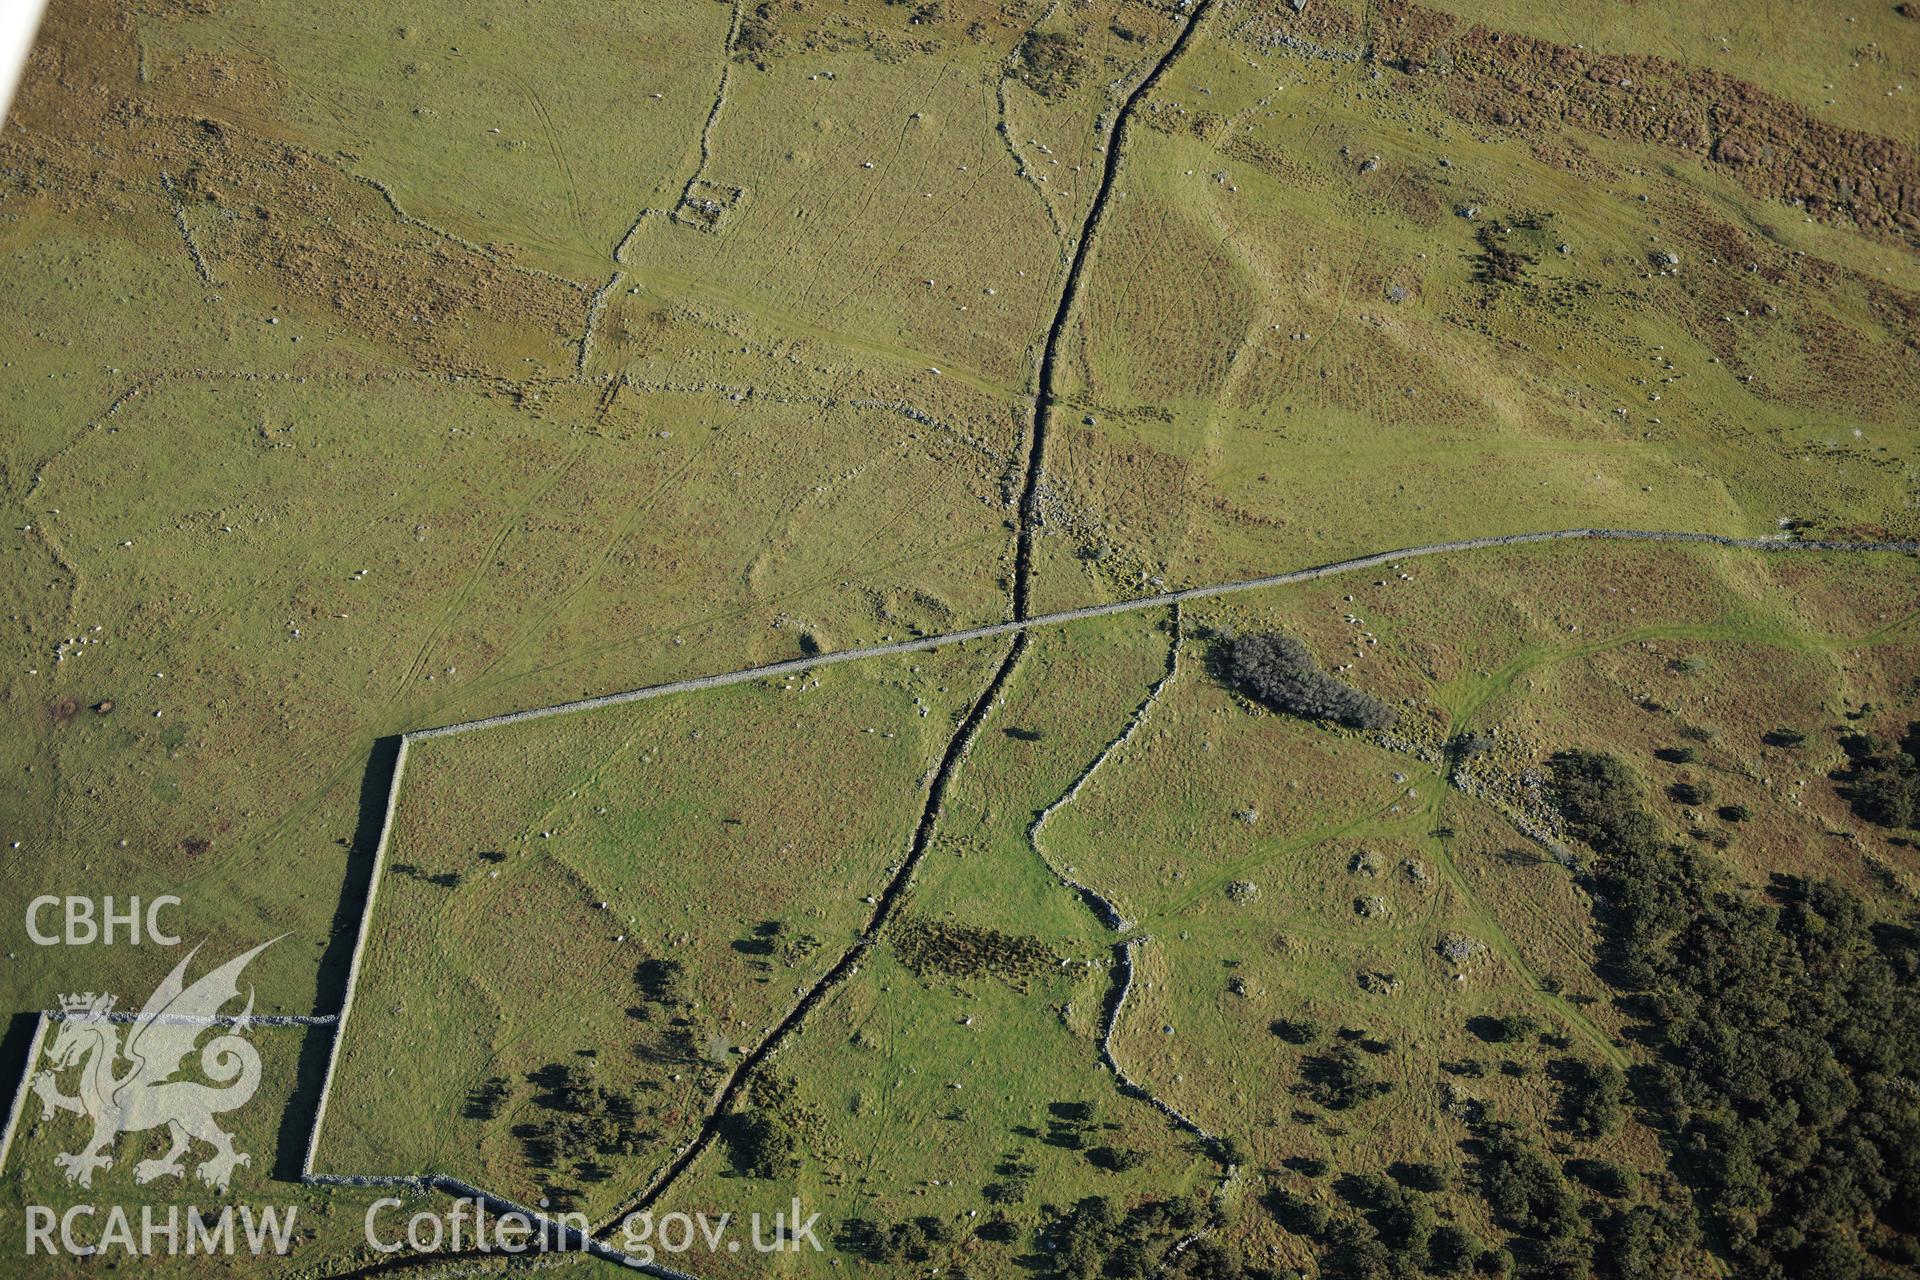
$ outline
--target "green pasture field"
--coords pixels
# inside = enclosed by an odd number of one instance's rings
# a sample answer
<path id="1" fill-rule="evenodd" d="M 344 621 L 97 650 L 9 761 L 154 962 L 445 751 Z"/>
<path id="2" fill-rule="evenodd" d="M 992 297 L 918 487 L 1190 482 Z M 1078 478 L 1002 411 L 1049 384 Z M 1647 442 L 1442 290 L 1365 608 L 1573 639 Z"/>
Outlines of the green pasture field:
<path id="1" fill-rule="evenodd" d="M 1860 882 L 1880 877 L 1887 852 L 1825 778 L 1845 764 L 1838 737 L 1864 729 L 1899 732 L 1907 715 L 1916 595 L 1911 558 L 1893 556 L 1864 565 L 1836 556 L 1797 561 L 1701 548 L 1580 548 L 1498 551 L 1463 559 L 1436 558 L 1285 591 L 1290 616 L 1247 612 L 1248 598 L 1194 614 L 1233 629 L 1275 621 L 1314 639 L 1343 676 L 1402 707 L 1404 733 L 1434 745 L 1472 730 L 1492 734 L 1492 750 L 1467 767 L 1519 807 L 1526 791 L 1525 775 L 1554 751 L 1583 746 L 1621 754 L 1662 788 L 1681 780 L 1709 780 L 1721 805 L 1747 803 L 1759 816 L 1734 830 L 1708 813 L 1695 816 L 1733 838 L 1727 852 L 1757 884 L 1773 869 Z M 1765 736 L 1782 727 L 1806 734 L 1804 748 L 1768 746 Z M 1662 762 L 1654 753 L 1686 747 L 1698 757 L 1691 765 Z"/>
<path id="2" fill-rule="evenodd" d="M 990 558 L 1005 538 L 996 515 L 932 456 L 979 458 L 960 444 L 912 441 L 914 424 L 882 411 L 790 406 L 752 412 L 712 395 L 636 397 L 609 418 L 620 439 L 537 418 L 442 384 L 312 381 L 265 393 L 249 382 L 165 382 L 47 463 L 38 480 L 49 536 L 76 570 L 62 632 L 40 618 L 16 699 L 38 698 L 13 746 L 36 781 L 55 769 L 72 789 L 42 800 L 22 794 L 14 838 L 77 850 L 94 874 L 148 892 L 193 884 L 199 931 L 223 925 L 215 910 L 263 913 L 267 936 L 291 929 L 297 941 L 265 961 L 289 966 L 274 998 L 285 1011 L 311 1008 L 311 955 L 325 945 L 370 747 L 376 736 L 688 674 L 800 655 L 803 636 L 822 649 L 948 629 L 998 615 Z M 68 891 L 58 862 L 6 888 L 11 918 L 36 894 Z M 713 504 L 727 491 L 758 491 L 764 520 L 719 522 Z M 734 478 L 751 458 L 792 450 L 794 472 Z M 60 957 L 37 952 L 9 976 L 28 991 Z M 324 880 L 289 884 L 286 869 L 317 857 L 334 868 Z M 111 700 L 111 715 L 84 710 L 66 724 L 47 709 L 63 696 L 85 708 Z M 56 665 L 48 649 L 71 635 L 89 641 Z M 129 502 L 101 508 L 88 494 L 127 487 Z M 917 492 L 918 506 L 888 509 L 880 493 Z M 152 452 L 128 457 L 130 438 Z"/>
<path id="3" fill-rule="evenodd" d="M 1595 905 L 1573 873 L 1510 818 L 1551 822 L 1528 779 L 1553 751 L 1579 746 L 1618 754 L 1641 775 L 1656 812 L 1755 889 L 1776 872 L 1831 877 L 1889 905 L 1910 898 L 1916 873 L 1910 849 L 1852 814 L 1828 774 L 1844 765 L 1836 738 L 1858 726 L 1900 729 L 1913 712 L 1910 562 L 1789 564 L 1711 551 L 1579 547 L 1413 564 L 1371 581 L 1339 579 L 1188 607 L 1185 665 L 1135 738 L 1048 830 L 1048 851 L 1126 905 L 1139 969 L 1113 1051 L 1145 1085 L 1210 1129 L 1237 1137 L 1270 1183 L 1339 1208 L 1325 1185 L 1295 1168 L 1303 1158 L 1356 1172 L 1380 1172 L 1396 1161 L 1435 1163 L 1465 1177 L 1458 1122 L 1479 1105 L 1542 1139 L 1558 1141 L 1556 1062 L 1567 1056 L 1627 1066 L 1639 1059 L 1609 988 L 1596 977 Z M 1378 637 L 1342 675 L 1401 707 L 1402 730 L 1380 744 L 1256 712 L 1205 674 L 1205 648 L 1233 630 L 1273 626 L 1314 637 L 1328 665 L 1341 665 L 1356 637 Z M 1302 1100 L 1306 1067 L 1351 1035 L 1391 1091 L 1349 1109 Z M 1567 1153 L 1649 1170 L 1661 1167 L 1655 1134 L 1634 1123 L 1603 1141 L 1574 1143 Z M 1248 1253 L 1307 1264 L 1300 1239 L 1244 1206 L 1228 1230 Z M 1453 763 L 1433 746 L 1471 730 L 1490 735 L 1491 752 L 1457 764 L 1487 791 L 1483 801 L 1447 785 Z M 1480 1025 L 1514 1012 L 1534 1017 L 1556 1043 L 1491 1044 Z M 1708 781 L 1715 798 L 1702 812 L 1668 800 L 1663 789 L 1680 780 Z M 1443 1210 L 1482 1235 L 1498 1233 L 1472 1197 Z M 1298 1047 L 1269 1029 L 1276 1018 L 1312 1025 L 1311 1041 Z M 1778 749 L 1762 739 L 1780 726 L 1807 732 L 1805 748 Z M 1691 745 L 1694 763 L 1670 764 L 1654 752 Z M 1746 807 L 1738 822 L 1715 815 L 1727 803 Z"/>
<path id="4" fill-rule="evenodd" d="M 655 1214 L 738 1205 L 742 1212 L 784 1210 L 793 1195 L 832 1224 L 861 1219 L 885 1227 L 929 1215 L 954 1233 L 928 1264 L 996 1275 L 1021 1264 L 1046 1208 L 1096 1193 L 1122 1199 L 1211 1192 L 1221 1169 L 1158 1111 L 1118 1092 L 1098 1053 L 1102 1011 L 1113 979 L 1110 932 L 1037 854 L 1027 835 L 1036 813 L 1059 799 L 1125 724 L 1166 669 L 1166 616 L 1149 614 L 1078 624 L 1040 635 L 972 750 L 902 913 L 903 921 L 1011 933 L 1037 942 L 1057 959 L 1053 973 L 1024 979 L 988 972 L 960 974 L 909 969 L 896 942 L 878 949 L 856 977 L 816 1010 L 804 1033 L 768 1069 L 793 1081 L 809 1120 L 807 1156 L 795 1178 L 777 1181 L 740 1176 L 722 1146 L 707 1153 Z M 780 1274 L 819 1275 L 873 1265 L 842 1239 L 818 1256 L 807 1249 L 773 1258 L 694 1255 L 700 1273 L 724 1276 L 771 1268 Z M 1030 1165 L 1031 1192 L 998 1200 L 984 1189 L 1004 1184 L 1009 1161 Z M 1102 1168 L 1091 1158 L 1102 1146 L 1138 1151 L 1140 1164 L 1124 1171 Z M 1062 1106 L 1092 1109 L 1070 1144 L 1063 1141 Z M 968 1240 L 970 1230 L 1003 1221 L 990 1241 Z"/>
<path id="5" fill-rule="evenodd" d="M 620 1205 L 695 1129 L 722 1077 L 838 959 L 866 926 L 876 894 L 904 854 L 922 799 L 921 785 L 993 652 L 954 650 L 897 660 L 417 743 L 411 749 L 316 1165 L 321 1172 L 452 1175 L 527 1203 L 568 1193 L 596 1220 Z M 541 1118 L 542 1069 L 580 1065 L 605 1088 L 645 1103 L 644 1139 L 585 1174 L 529 1153 L 519 1127 Z"/>
<path id="6" fill-rule="evenodd" d="M 1910 662 L 1900 595 L 1887 582 L 1912 577 L 1904 560 L 1882 561 L 1870 575 L 1845 561 L 1792 562 L 1712 550 L 1578 545 L 1417 562 L 1382 579 L 1337 579 L 1186 608 L 1179 662 L 1124 742 L 1110 747 L 1166 673 L 1169 621 L 1147 614 L 1043 632 L 972 751 L 901 918 L 1028 935 L 1059 957 L 1062 976 L 1028 990 L 989 973 L 958 977 L 909 971 L 896 945 L 877 952 L 764 1071 L 793 1085 L 807 1152 L 792 1176 L 746 1177 L 724 1142 L 711 1148 L 654 1214 L 736 1204 L 772 1213 L 796 1193 L 830 1222 L 941 1219 L 957 1234 L 934 1255 L 956 1265 L 995 1265 L 968 1233 L 1010 1134 L 1045 1130 L 1037 1109 L 1079 1075 L 1154 1168 L 1193 1145 L 1096 1065 L 1111 943 L 1130 938 L 1136 970 L 1111 1051 L 1134 1079 L 1206 1128 L 1242 1143 L 1248 1172 L 1225 1192 L 1241 1209 L 1230 1234 L 1247 1249 L 1305 1262 L 1300 1243 L 1257 1209 L 1263 1184 L 1325 1191 L 1292 1170 L 1303 1158 L 1363 1172 L 1418 1160 L 1467 1175 L 1455 1125 L 1468 1106 L 1485 1107 L 1540 1137 L 1554 1134 L 1564 1058 L 1629 1065 L 1636 1055 L 1596 968 L 1591 902 L 1571 872 L 1507 818 L 1534 816 L 1518 776 L 1564 745 L 1601 746 L 1663 783 L 1654 747 L 1697 738 L 1638 694 L 1642 683 L 1710 678 L 1691 658 L 1740 690 L 1683 721 L 1708 730 L 1703 766 L 1754 810 L 1724 855 L 1742 879 L 1780 868 L 1838 876 L 1876 892 L 1904 857 L 1850 816 L 1829 784 L 1768 794 L 1763 724 L 1835 721 L 1862 701 L 1895 698 Z M 1314 637 L 1331 664 L 1357 633 L 1381 640 L 1346 676 L 1403 705 L 1407 738 L 1384 744 L 1259 713 L 1218 683 L 1208 654 L 1224 629 L 1275 624 Z M 1366 1041 L 1391 1092 L 1351 1110 L 1301 1100 L 1304 1074 L 1343 1029 Z M 1468 728 L 1491 732 L 1496 749 L 1468 766 L 1489 783 L 1491 804 L 1454 791 L 1432 745 Z M 1576 1152 L 1644 1170 L 1660 1165 L 1654 1134 L 1635 1123 Z M 1127 1196 L 1128 1182 L 1086 1176 L 1071 1159 L 1039 1177 L 1054 1204 L 1087 1193 Z M 1533 1016 L 1552 1042 L 1492 1043 L 1481 1025 L 1511 1013 Z M 1128 924 L 1115 934 L 1056 877 L 1064 872 L 1116 902 Z M 806 1275 L 858 1251 L 845 1239 L 825 1257 L 781 1255 L 779 1267 Z M 1031 823 L 1098 758 L 1099 767 L 1030 844 Z M 1312 1044 L 1292 1046 L 1269 1029 L 1276 1018 L 1317 1025 Z M 1693 585 L 1651 628 L 1636 624 L 1679 581 Z M 1482 1205 L 1462 1200 L 1454 1212 L 1478 1233 L 1497 1234 Z M 1852 851 L 1826 858 L 1810 834 L 1824 822 Z M 1025 1233 L 1041 1220 L 1007 1210 Z"/>
<path id="7" fill-rule="evenodd" d="M 142 69 L 156 96 L 205 110 L 211 96 L 225 118 L 323 150 L 356 156 L 359 170 L 389 182 L 408 213 L 474 240 L 508 246 L 517 259 L 564 274 L 603 275 L 610 253 L 643 204 L 666 204 L 678 197 L 674 178 L 696 159 L 700 132 L 715 92 L 730 21 L 730 5 L 704 1 L 620 14 L 592 4 L 483 13 L 429 2 L 379 6 L 331 5 L 305 11 L 260 5 L 223 6 L 140 22 L 136 30 Z M 527 60 L 533 43 L 565 51 L 566 73 Z M 257 76 L 267 92 L 243 92 L 235 67 Z"/>

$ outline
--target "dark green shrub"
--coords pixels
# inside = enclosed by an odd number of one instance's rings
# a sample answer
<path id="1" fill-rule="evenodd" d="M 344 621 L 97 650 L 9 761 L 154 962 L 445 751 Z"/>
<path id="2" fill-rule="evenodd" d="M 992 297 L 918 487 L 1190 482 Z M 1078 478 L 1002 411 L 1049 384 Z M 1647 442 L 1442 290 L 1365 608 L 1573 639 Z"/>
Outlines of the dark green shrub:
<path id="1" fill-rule="evenodd" d="M 1308 719 L 1331 721 L 1359 729 L 1385 729 L 1397 719 L 1392 709 L 1377 699 L 1338 680 L 1323 671 L 1307 646 L 1295 637 L 1278 633 L 1251 633 L 1234 639 L 1227 660 L 1233 681 L 1252 696 L 1279 710 Z"/>

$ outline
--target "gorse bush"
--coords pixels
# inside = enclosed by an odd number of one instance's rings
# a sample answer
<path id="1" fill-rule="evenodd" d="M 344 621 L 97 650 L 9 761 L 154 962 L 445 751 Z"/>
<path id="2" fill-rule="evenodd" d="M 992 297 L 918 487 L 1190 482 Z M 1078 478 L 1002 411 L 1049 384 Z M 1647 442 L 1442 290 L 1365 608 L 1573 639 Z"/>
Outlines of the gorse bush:
<path id="1" fill-rule="evenodd" d="M 1256 633 L 1238 636 L 1232 643 L 1227 659 L 1232 681 L 1254 697 L 1276 709 L 1305 718 L 1331 721 L 1359 729 L 1386 729 L 1397 719 L 1392 709 L 1379 700 L 1336 679 L 1322 669 L 1307 646 L 1295 637 L 1278 633 Z"/>
<path id="2" fill-rule="evenodd" d="M 748 1090 L 750 1107 L 728 1117 L 722 1132 L 730 1150 L 734 1171 L 747 1176 L 765 1179 L 790 1178 L 798 1171 L 802 1153 L 809 1147 L 805 1135 L 816 1117 L 798 1102 L 792 1079 L 769 1074 L 756 1075 Z"/>
<path id="3" fill-rule="evenodd" d="M 1208 1219 L 1202 1201 L 1189 1196 L 1139 1202 L 1122 1210 L 1105 1196 L 1089 1196 L 1064 1209 L 1053 1209 L 1038 1235 L 1049 1265 L 1041 1273 L 1077 1280 L 1142 1280 L 1156 1273 L 1224 1280 L 1254 1280 L 1224 1251 L 1187 1249 L 1179 1256 L 1171 1253 L 1176 1244 Z"/>
<path id="4" fill-rule="evenodd" d="M 1371 1065 L 1350 1045 L 1342 1045 L 1329 1053 L 1308 1059 L 1302 1063 L 1300 1092 L 1322 1107 L 1332 1110 L 1347 1110 L 1387 1093 L 1393 1088 L 1391 1082 L 1375 1078 Z"/>
<path id="5" fill-rule="evenodd" d="M 1035 30 L 1028 32 L 1015 51 L 1013 73 L 1028 87 L 1048 98 L 1057 98 L 1079 83 L 1086 66 L 1086 57 L 1082 40 L 1061 32 L 1042 32 Z"/>
<path id="6" fill-rule="evenodd" d="M 1577 749 L 1557 753 L 1548 763 L 1553 798 L 1571 834 L 1603 854 L 1656 845 L 1660 838 L 1658 824 L 1642 805 L 1640 783 L 1624 764 L 1610 755 Z"/>
<path id="7" fill-rule="evenodd" d="M 1920 725 L 1910 725 L 1904 738 L 1897 743 L 1877 734 L 1848 735 L 1840 744 L 1850 757 L 1851 767 L 1843 790 L 1857 814 L 1869 821 L 1892 828 L 1912 828 L 1920 818 L 1920 740 Z"/>
<path id="8" fill-rule="evenodd" d="M 1576 1135 L 1587 1138 L 1603 1137 L 1619 1129 L 1625 1114 L 1626 1078 L 1624 1072 L 1610 1063 L 1594 1063 L 1575 1060 L 1564 1064 L 1565 1084 L 1562 1102 L 1563 1113 L 1568 1126 Z"/>

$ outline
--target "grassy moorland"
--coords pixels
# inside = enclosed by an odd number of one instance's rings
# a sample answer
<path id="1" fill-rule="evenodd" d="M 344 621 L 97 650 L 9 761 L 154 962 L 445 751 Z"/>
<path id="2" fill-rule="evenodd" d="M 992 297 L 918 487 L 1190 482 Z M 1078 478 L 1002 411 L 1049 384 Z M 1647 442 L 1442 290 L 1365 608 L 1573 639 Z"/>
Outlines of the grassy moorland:
<path id="1" fill-rule="evenodd" d="M 8 1045 L 64 990 L 149 991 L 177 958 L 168 948 L 34 946 L 25 907 L 43 894 L 180 895 L 182 932 L 211 959 L 280 936 L 249 973 L 259 1013 L 338 1009 L 399 733 L 624 689 L 1005 621 L 1024 573 L 1035 612 L 1271 573 L 1393 547 L 1579 525 L 1853 540 L 1912 539 L 1919 298 L 1914 6 L 1214 0 L 797 0 L 510 8 L 55 1 L 0 139 L 0 490 L 11 593 L 0 629 L 0 867 Z M 318 1166 L 333 1173 L 456 1173 L 513 1196 L 613 1213 L 696 1134 L 712 1134 L 655 1207 L 751 1212 L 803 1197 L 830 1220 L 831 1249 L 766 1263 L 793 1272 L 1090 1275 L 1913 1275 L 1912 959 L 1917 743 L 1911 557 L 1565 543 L 1450 556 L 958 647 L 418 743 L 400 798 Z M 295 1186 L 330 1033 L 276 1030 L 236 1192 L 303 1206 L 286 1274 L 335 1275 L 370 1260 L 356 1226 L 373 1192 Z M 1297 636 L 1312 668 L 1393 727 L 1360 731 L 1288 714 L 1233 675 L 1232 636 Z M 28 1105 L 0 1216 L 72 1194 L 49 1163 L 81 1126 Z M 130 1136 L 99 1196 L 165 1201 L 130 1182 Z"/>
<path id="2" fill-rule="evenodd" d="M 1711 109 L 1714 91 L 1667 66 L 1599 62 L 1583 49 L 1517 43 L 1432 10 L 1393 5 L 1371 25 L 1338 4 L 1294 16 L 1283 6 L 1221 13 L 1171 72 L 1135 135 L 1125 178 L 1095 247 L 1063 385 L 1072 405 L 1051 461 L 1050 601 L 1134 594 L 1147 579 L 1193 584 L 1442 537 L 1590 523 L 1766 534 L 1788 521 L 1810 529 L 1911 531 L 1903 422 L 1914 385 L 1912 229 L 1862 206 L 1858 225 L 1815 192 L 1860 183 L 1842 146 L 1871 147 L 1871 122 L 1829 135 L 1797 105 L 1750 90 L 1751 126 L 1830 158 L 1790 181 L 1657 123 Z M 1608 97 L 1551 87 L 1553 57 L 1628 83 Z"/>

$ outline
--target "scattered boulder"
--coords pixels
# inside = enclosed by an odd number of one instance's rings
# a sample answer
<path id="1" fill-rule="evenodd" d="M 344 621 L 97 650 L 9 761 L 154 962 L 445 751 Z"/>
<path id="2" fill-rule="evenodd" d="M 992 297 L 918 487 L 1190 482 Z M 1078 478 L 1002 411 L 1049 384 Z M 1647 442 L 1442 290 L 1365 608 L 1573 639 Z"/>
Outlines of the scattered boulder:
<path id="1" fill-rule="evenodd" d="M 1356 982 L 1362 990 L 1370 994 L 1383 995 L 1391 994 L 1398 990 L 1401 984 L 1397 975 L 1391 972 L 1375 970 L 1363 970 L 1356 973 Z"/>

